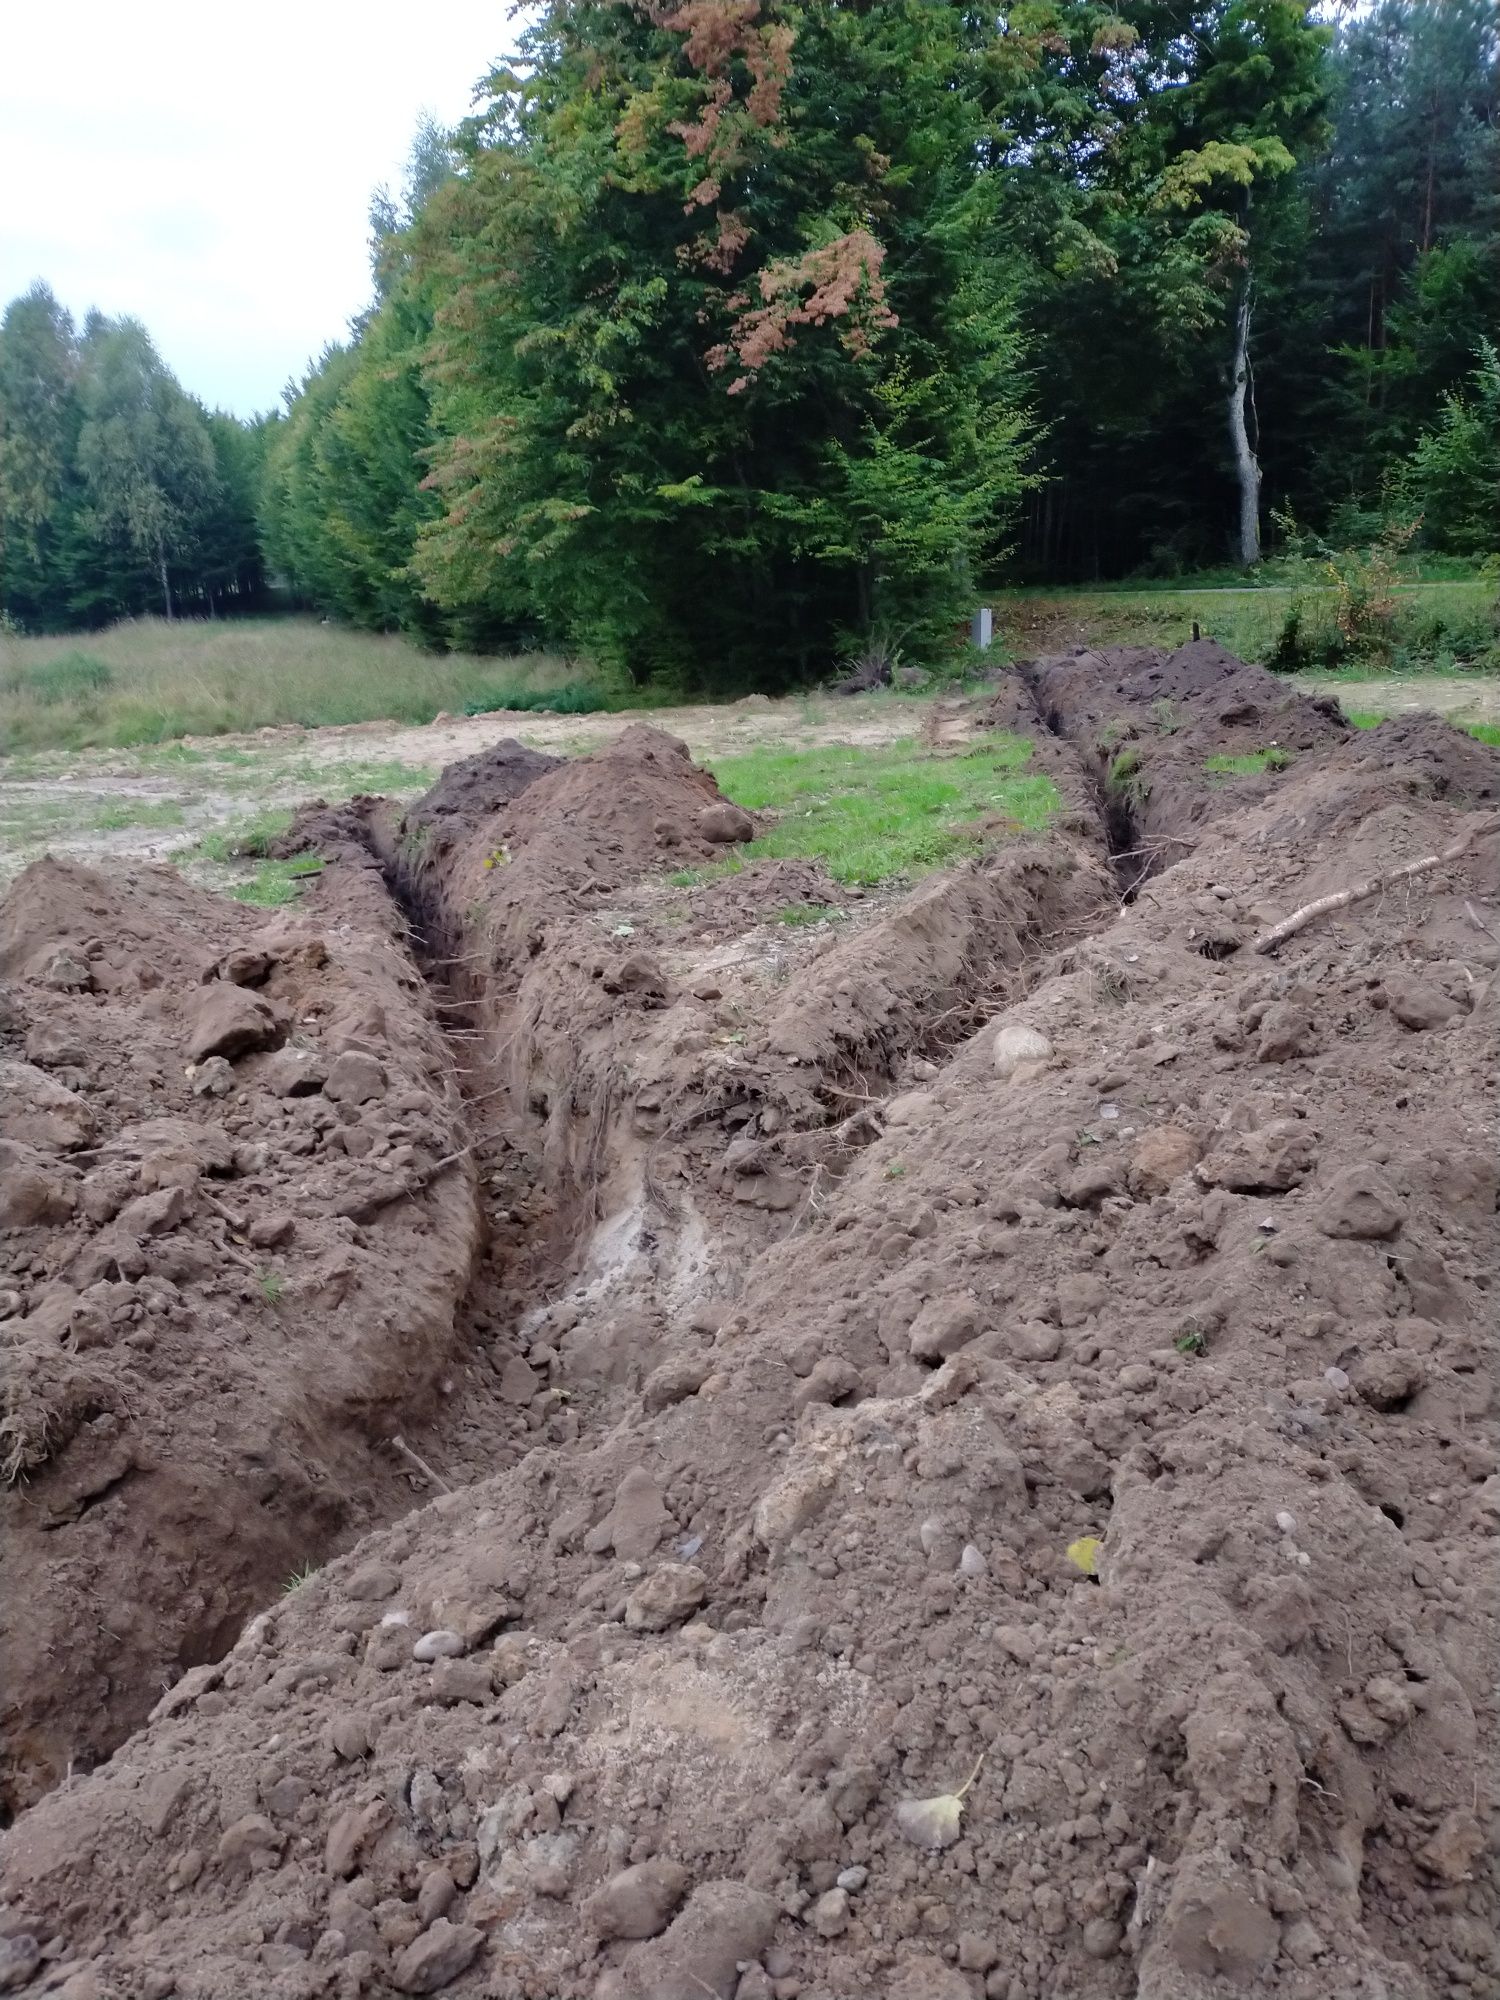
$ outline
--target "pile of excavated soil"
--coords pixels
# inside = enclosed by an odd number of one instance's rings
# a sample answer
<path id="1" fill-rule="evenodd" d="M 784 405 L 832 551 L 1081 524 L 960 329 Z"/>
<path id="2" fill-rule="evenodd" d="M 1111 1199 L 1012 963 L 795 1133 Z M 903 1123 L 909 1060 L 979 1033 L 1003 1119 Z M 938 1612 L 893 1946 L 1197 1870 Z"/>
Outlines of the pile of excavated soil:
<path id="1" fill-rule="evenodd" d="M 204 1657 L 102 1769 L 55 1785 L 0 1841 L 0 1986 L 85 2000 L 457 1993 L 499 2000 L 1213 2000 L 1458 2000 L 1499 1992 L 1493 1739 L 1500 1475 L 1492 1402 L 1500 757 L 1424 718 L 1355 736 L 1334 712 L 1210 723 L 1212 661 L 1157 662 L 1192 744 L 1159 750 L 1121 692 L 1142 679 L 1112 660 L 1001 689 L 1002 725 L 1034 735 L 1080 830 L 1008 845 L 827 926 L 769 925 L 742 875 L 703 885 L 705 936 L 687 937 L 663 871 L 712 846 L 713 783 L 652 730 L 446 820 L 441 861 L 415 807 L 404 833 L 368 837 L 430 949 L 488 1224 L 449 1405 L 415 1437 L 451 1486 L 259 1609 L 226 1653 Z M 1095 748 L 1099 718 L 1135 725 L 1172 864 L 1113 882 L 1101 857 L 1124 855 Z M 1470 834 L 1460 859 L 1324 916 L 1270 955 L 1254 938 L 1305 901 L 1436 852 Z M 1220 742 L 1307 726 L 1288 767 L 1214 788 L 1200 766 Z M 375 870 L 350 856 L 325 871 L 312 910 L 371 906 Z M 413 1257 L 439 1183 L 398 1206 Z M 509 1412 L 485 1465 L 486 1411 Z"/>
<path id="2" fill-rule="evenodd" d="M 414 1202 L 383 1199 L 464 1143 L 452 1061 L 409 959 L 386 929 L 333 933 L 314 923 L 262 916 L 194 889 L 163 868 L 103 877 L 75 865 L 43 862 L 22 875 L 0 915 L 0 968 L 7 980 L 0 1062 L 0 1240 L 4 1357 L 0 1452 L 6 1589 L 0 1595 L 1 1792 L 9 1808 L 112 1751 L 186 1666 L 218 1657 L 246 1619 L 291 1574 L 390 1512 L 401 1467 L 372 1449 L 385 1418 L 430 1396 L 450 1348 L 477 1236 L 472 1167 L 457 1160 Z"/>

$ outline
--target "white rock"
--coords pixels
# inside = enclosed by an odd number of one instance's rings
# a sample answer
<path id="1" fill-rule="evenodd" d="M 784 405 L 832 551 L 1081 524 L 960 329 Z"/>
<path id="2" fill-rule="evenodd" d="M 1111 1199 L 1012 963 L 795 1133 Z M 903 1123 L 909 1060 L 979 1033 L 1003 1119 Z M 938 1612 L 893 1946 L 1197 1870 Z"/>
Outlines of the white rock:
<path id="1" fill-rule="evenodd" d="M 959 1569 L 965 1576 L 976 1577 L 983 1576 L 987 1569 L 986 1561 L 981 1551 L 973 1543 L 965 1544 L 960 1557 Z"/>
<path id="2" fill-rule="evenodd" d="M 1027 1024 L 1011 1023 L 1001 1028 L 996 1035 L 993 1046 L 993 1060 L 996 1073 L 1003 1079 L 1011 1077 L 1022 1064 L 1046 1061 L 1053 1053 L 1053 1044 L 1045 1034 Z"/>
<path id="3" fill-rule="evenodd" d="M 1278 1512 L 1275 1518 L 1277 1527 L 1285 1534 L 1290 1535 L 1296 1531 L 1297 1523 L 1295 1515 L 1288 1511 L 1284 1510 Z"/>
<path id="4" fill-rule="evenodd" d="M 427 1664 L 443 1658 L 457 1658 L 465 1652 L 464 1641 L 457 1632 L 444 1628 L 428 1632 L 419 1637 L 413 1647 L 413 1659 Z"/>

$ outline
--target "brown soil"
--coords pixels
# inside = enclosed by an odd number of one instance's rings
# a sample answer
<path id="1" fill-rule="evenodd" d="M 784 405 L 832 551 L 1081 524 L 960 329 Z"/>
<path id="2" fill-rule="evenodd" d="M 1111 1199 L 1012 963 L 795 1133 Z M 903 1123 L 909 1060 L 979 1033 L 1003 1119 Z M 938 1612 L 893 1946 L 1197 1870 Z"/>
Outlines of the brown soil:
<path id="1" fill-rule="evenodd" d="M 506 749 L 396 819 L 360 806 L 295 937 L 148 873 L 111 891 L 82 871 L 31 870 L 10 899 L 3 944 L 23 1014 L 77 1035 L 27 1095 L 11 1184 L 73 1211 L 11 1231 L 26 1464 L 8 1502 L 7 1689 L 18 1819 L 1 1844 L 0 1988 L 100 2000 L 448 1992 L 508 2000 L 1210 2000 L 1455 2000 L 1496 1994 L 1492 1542 L 1500 1495 L 1487 1340 L 1495 1249 L 1496 835 L 1457 864 L 1323 919 L 1268 958 L 1249 939 L 1302 902 L 1448 844 L 1494 796 L 1500 757 L 1428 718 L 1364 732 L 1197 648 L 1041 663 L 997 691 L 987 719 L 1034 734 L 1069 815 L 1046 842 L 1005 842 L 905 895 L 838 896 L 842 920 L 792 929 L 762 919 L 833 889 L 802 864 L 768 863 L 683 891 L 662 876 L 725 849 L 733 818 L 678 743 L 638 726 L 593 757 L 528 775 Z M 182 1074 L 186 1013 L 265 958 L 263 997 L 323 1062 L 353 1021 L 387 1076 L 381 1131 L 351 1160 L 347 1100 L 272 1097 L 259 1075 L 286 1052 L 236 1057 L 226 1098 L 194 1099 Z M 130 1124 L 167 1114 L 228 1139 L 182 1190 L 192 1206 L 89 1292 L 74 1261 L 119 1251 L 123 1225 L 84 1208 L 104 1174 L 129 1202 L 161 1178 Z M 297 1217 L 274 1307 L 230 1258 L 265 1196 Z M 385 1436 L 394 1425 L 446 1490 L 403 1513 Z M 1284 771 L 1214 781 L 1203 759 L 1277 741 L 1299 752 Z M 1130 825 L 1113 809 L 1098 731 L 1140 746 Z M 360 1288 L 316 1309 L 318 1273 L 342 1251 Z M 332 1559 L 284 1597 L 274 1586 L 305 1555 Z M 200 1252 L 199 1274 L 158 1270 L 171 1244 Z M 67 1326 L 116 1323 L 123 1329 L 78 1352 Z M 143 1729 L 150 1680 L 186 1669 Z"/>

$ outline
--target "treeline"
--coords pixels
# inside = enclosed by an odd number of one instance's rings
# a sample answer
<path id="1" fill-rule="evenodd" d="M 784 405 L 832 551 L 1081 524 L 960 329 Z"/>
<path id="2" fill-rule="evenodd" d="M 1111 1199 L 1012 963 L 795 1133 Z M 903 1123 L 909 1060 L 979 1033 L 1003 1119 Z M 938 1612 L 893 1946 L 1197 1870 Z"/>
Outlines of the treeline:
<path id="1" fill-rule="evenodd" d="M 478 113 L 455 134 L 423 131 L 401 196 L 376 198 L 372 308 L 253 435 L 263 559 L 305 602 L 353 623 L 449 646 L 563 646 L 627 673 L 705 685 L 786 683 L 874 644 L 926 655 L 952 640 L 979 584 L 1006 575 L 1060 580 L 1256 561 L 1273 519 L 1353 542 L 1420 514 L 1427 546 L 1477 555 L 1500 540 L 1500 183 L 1500 8 L 1495 0 L 1389 0 L 1328 26 L 1304 0 L 1021 0 L 1003 12 L 925 0 L 548 0 L 511 68 L 486 79 Z M 81 519 L 113 519 L 85 495 Z"/>
<path id="2" fill-rule="evenodd" d="M 137 322 L 89 314 L 81 332 L 43 283 L 11 303 L 0 321 L 0 610 L 13 625 L 41 631 L 96 625 L 143 611 L 210 615 L 255 604 L 264 585 L 256 518 L 262 452 L 260 429 L 207 410 L 180 387 Z"/>

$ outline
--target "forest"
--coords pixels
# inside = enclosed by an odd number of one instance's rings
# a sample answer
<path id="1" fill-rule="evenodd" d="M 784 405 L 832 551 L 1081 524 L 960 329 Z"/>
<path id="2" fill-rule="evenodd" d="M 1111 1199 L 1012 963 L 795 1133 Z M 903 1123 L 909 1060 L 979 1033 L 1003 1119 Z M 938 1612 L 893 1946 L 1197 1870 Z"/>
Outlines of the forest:
<path id="1" fill-rule="evenodd" d="M 1483 558 L 1500 548 L 1500 12 L 1495 0 L 1395 0 L 1325 9 L 1300 0 L 1023 0 L 1001 11 L 934 0 L 549 0 L 457 131 L 420 127 L 403 186 L 372 201 L 369 307 L 268 413 L 248 421 L 204 409 L 175 379 L 139 323 L 91 314 L 78 328 L 41 280 L 0 321 L 0 611 L 12 630 L 57 632 L 143 612 L 208 617 L 288 600 L 355 627 L 481 651 L 548 645 L 631 679 L 706 689 L 791 686 L 880 646 L 926 662 L 953 648 L 980 587 L 1255 568 L 1280 549 L 1408 544 L 1432 557 Z"/>

